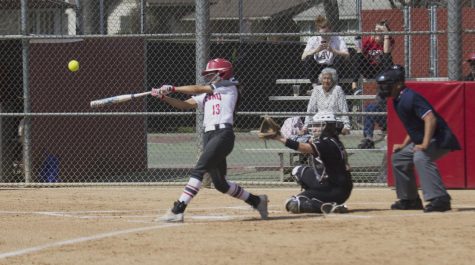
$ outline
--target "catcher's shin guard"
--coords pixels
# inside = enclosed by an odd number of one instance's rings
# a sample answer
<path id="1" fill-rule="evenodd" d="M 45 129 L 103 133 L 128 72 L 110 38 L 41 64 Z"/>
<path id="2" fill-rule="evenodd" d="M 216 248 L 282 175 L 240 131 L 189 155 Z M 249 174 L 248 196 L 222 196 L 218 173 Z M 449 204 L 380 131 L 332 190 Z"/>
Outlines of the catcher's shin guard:
<path id="1" fill-rule="evenodd" d="M 288 212 L 295 213 L 321 213 L 321 210 L 322 202 L 316 199 L 311 199 L 305 196 L 297 195 L 299 196 L 293 196 L 288 199 L 285 203 L 285 207 Z"/>

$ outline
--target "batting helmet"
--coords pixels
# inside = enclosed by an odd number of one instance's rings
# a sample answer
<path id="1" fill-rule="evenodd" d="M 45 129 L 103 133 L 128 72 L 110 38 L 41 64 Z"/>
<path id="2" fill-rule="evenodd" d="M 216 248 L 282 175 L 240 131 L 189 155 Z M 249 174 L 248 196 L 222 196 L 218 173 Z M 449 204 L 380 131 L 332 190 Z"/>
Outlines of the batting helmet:
<path id="1" fill-rule="evenodd" d="M 232 77 L 233 77 L 233 66 L 231 62 L 225 59 L 219 58 L 209 60 L 206 66 L 206 69 L 202 72 L 202 76 L 204 76 L 213 73 L 218 73 L 218 74 L 221 79 L 228 80 Z"/>
<path id="2" fill-rule="evenodd" d="M 475 60 L 475 52 L 473 52 L 469 54 L 466 60 L 466 62 L 474 62 Z"/>

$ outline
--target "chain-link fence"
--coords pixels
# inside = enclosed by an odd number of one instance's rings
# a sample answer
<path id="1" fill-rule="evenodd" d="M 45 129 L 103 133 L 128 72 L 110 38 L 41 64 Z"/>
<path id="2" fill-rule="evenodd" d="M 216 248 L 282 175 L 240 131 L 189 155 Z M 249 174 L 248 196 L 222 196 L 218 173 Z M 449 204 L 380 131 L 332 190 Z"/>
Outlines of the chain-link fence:
<path id="1" fill-rule="evenodd" d="M 176 110 L 154 98 L 138 98 L 128 102 L 97 109 L 90 109 L 89 101 L 112 96 L 146 91 L 163 84 L 184 85 L 202 82 L 200 74 L 209 58 L 223 57 L 231 61 L 240 87 L 242 98 L 235 120 L 236 144 L 228 160 L 228 179 L 270 185 L 288 184 L 290 167 L 305 162 L 306 158 L 290 151 L 277 142 L 259 140 L 255 134 L 263 115 L 272 115 L 281 125 L 288 117 L 305 116 L 312 92 L 326 87 L 318 82 L 318 74 L 325 66 L 337 69 L 340 86 L 345 93 L 348 109 L 337 111 L 339 115 L 348 116 L 351 124 L 351 135 L 340 137 L 348 150 L 354 182 L 385 185 L 386 179 L 385 105 L 374 108 L 375 83 L 371 80 L 387 63 L 404 65 L 407 79 L 430 78 L 460 80 L 470 71 L 470 65 L 463 62 L 469 53 L 475 51 L 474 1 L 273 0 L 12 0 L 0 1 L 0 128 L 0 185 L 68 185 L 92 183 L 172 184 L 186 181 L 201 149 L 201 113 Z M 79 70 L 73 73 L 67 69 L 68 61 L 79 60 Z M 375 126 L 372 137 L 366 132 Z M 181 100 L 187 96 L 173 95 Z"/>

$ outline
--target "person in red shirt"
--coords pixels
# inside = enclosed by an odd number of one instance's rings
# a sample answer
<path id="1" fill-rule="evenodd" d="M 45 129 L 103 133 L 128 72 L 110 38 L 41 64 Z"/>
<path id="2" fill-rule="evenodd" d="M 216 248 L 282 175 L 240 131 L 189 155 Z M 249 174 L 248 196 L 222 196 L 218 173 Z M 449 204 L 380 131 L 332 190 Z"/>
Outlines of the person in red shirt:
<path id="1" fill-rule="evenodd" d="M 394 46 L 395 42 L 391 36 L 384 34 L 390 31 L 387 21 L 383 20 L 375 24 L 375 31 L 382 33 L 372 36 L 363 37 L 362 41 L 357 39 L 356 38 L 355 45 L 357 51 L 355 60 L 356 64 L 355 67 L 357 75 L 355 78 L 353 87 L 358 91 L 356 88 L 356 81 L 359 79 L 360 75 L 365 78 L 374 79 L 377 75 L 391 67 L 393 63 L 391 52 Z M 369 149 L 374 148 L 373 134 L 375 125 L 376 123 L 385 132 L 387 125 L 385 116 L 375 115 L 370 115 L 364 117 L 364 129 L 363 131 L 364 137 L 358 147 L 362 149 Z M 377 98 L 375 102 L 371 103 L 365 108 L 365 112 L 386 112 L 386 101 Z"/>
<path id="2" fill-rule="evenodd" d="M 361 40 L 356 39 L 355 44 L 356 53 L 355 58 L 357 73 L 356 79 L 358 79 L 360 75 L 365 78 L 374 79 L 376 75 L 389 68 L 393 63 L 391 53 L 395 43 L 394 39 L 388 35 L 383 34 L 390 31 L 387 21 L 384 20 L 377 23 L 375 27 L 375 32 L 381 32 L 381 34 L 372 36 L 366 36 Z"/>

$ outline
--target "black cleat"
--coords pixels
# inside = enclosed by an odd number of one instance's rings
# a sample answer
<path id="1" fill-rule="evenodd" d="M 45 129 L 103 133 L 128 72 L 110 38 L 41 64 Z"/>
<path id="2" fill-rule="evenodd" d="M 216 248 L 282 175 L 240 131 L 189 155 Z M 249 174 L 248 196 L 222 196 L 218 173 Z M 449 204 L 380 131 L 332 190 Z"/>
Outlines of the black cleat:
<path id="1" fill-rule="evenodd" d="M 412 200 L 408 200 L 402 199 L 397 201 L 391 205 L 391 209 L 394 210 L 422 210 L 423 208 L 422 202 L 420 198 L 419 198 Z"/>
<path id="2" fill-rule="evenodd" d="M 424 212 L 444 212 L 452 209 L 451 208 L 450 196 L 443 196 L 434 199 L 430 201 L 430 203 L 426 205 L 425 209 L 424 207 Z"/>

